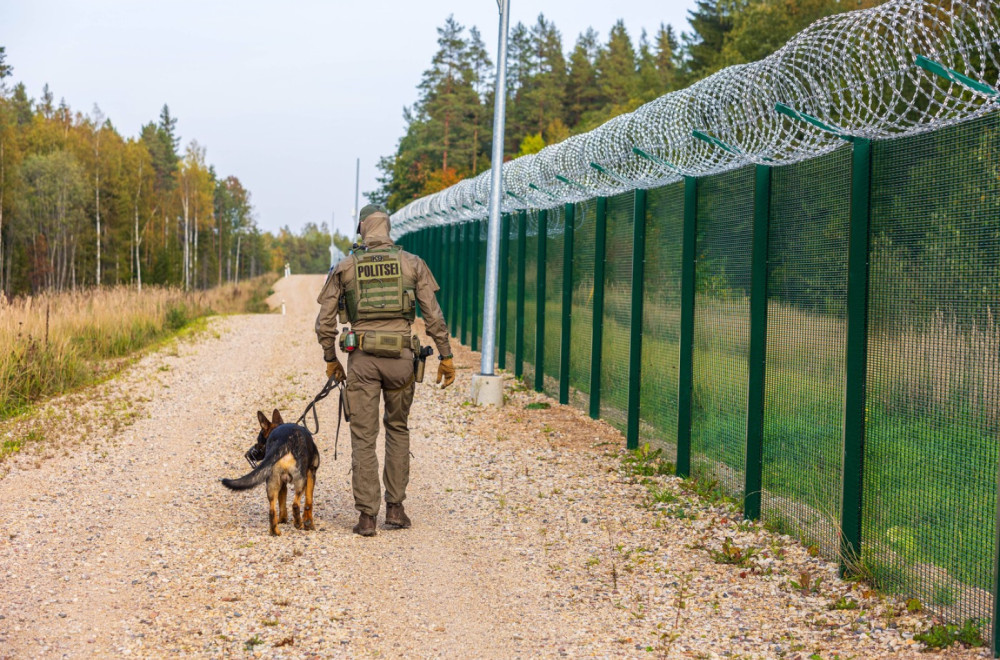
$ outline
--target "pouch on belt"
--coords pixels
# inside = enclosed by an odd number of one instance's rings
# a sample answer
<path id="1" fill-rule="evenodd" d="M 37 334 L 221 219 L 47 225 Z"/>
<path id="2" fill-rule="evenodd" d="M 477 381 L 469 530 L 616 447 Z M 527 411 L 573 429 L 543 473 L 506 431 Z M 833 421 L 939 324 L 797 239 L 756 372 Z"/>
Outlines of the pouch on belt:
<path id="1" fill-rule="evenodd" d="M 363 351 L 376 357 L 399 358 L 402 356 L 402 351 L 410 341 L 401 334 L 389 332 L 367 331 L 361 334 L 360 342 L 360 346 Z"/>

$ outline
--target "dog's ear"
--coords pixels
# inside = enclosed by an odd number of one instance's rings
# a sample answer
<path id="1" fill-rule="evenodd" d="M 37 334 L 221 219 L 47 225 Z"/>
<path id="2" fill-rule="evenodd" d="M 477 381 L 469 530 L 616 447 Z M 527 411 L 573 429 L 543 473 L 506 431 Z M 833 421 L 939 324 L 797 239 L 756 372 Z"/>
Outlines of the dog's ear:
<path id="1" fill-rule="evenodd" d="M 272 422 L 271 422 L 273 426 L 277 426 L 283 424 L 282 418 L 278 409 L 274 409 L 272 415 Z"/>
<path id="2" fill-rule="evenodd" d="M 262 411 L 258 411 L 257 414 L 258 420 L 262 430 L 266 432 L 270 429 L 271 424 L 266 415 Z"/>

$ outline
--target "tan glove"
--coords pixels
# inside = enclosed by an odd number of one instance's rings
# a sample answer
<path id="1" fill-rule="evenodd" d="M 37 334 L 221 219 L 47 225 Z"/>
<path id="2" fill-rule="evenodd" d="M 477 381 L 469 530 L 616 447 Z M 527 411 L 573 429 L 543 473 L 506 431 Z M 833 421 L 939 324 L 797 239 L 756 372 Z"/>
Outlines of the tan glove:
<path id="1" fill-rule="evenodd" d="M 456 373 L 452 357 L 442 358 L 440 362 L 437 374 L 436 383 L 441 383 L 443 377 L 444 381 L 442 385 L 442 389 L 447 387 L 454 382 Z"/>
<path id="2" fill-rule="evenodd" d="M 346 381 L 346 375 L 342 366 L 339 361 L 339 360 L 335 359 L 330 362 L 326 362 L 326 373 L 328 379 L 334 377 L 337 384 L 341 383 Z"/>

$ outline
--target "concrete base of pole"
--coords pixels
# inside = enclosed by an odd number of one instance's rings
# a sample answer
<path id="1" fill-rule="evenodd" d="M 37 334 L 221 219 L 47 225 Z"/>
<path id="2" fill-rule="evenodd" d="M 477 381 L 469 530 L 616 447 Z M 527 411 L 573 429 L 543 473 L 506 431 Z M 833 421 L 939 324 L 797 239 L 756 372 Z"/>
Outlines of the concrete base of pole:
<path id="1" fill-rule="evenodd" d="M 498 407 L 503 407 L 503 380 L 501 376 L 492 375 L 473 374 L 470 394 L 471 401 L 477 405 L 492 405 Z"/>

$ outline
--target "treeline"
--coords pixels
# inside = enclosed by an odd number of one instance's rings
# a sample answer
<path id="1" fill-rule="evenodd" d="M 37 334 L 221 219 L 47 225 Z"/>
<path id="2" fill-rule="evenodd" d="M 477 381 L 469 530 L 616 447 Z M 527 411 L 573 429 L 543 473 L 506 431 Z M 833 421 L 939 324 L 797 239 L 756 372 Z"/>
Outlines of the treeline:
<path id="1" fill-rule="evenodd" d="M 30 98 L 23 83 L 7 87 L 12 71 L 0 46 L 0 288 L 7 296 L 63 290 L 99 285 L 142 283 L 179 285 L 187 289 L 207 287 L 252 276 L 270 267 L 253 214 L 249 193 L 236 176 L 221 177 L 205 159 L 205 149 L 192 139 L 181 153 L 175 119 L 165 104 L 157 121 L 144 124 L 138 137 L 124 137 L 96 105 L 88 116 L 71 109 L 64 99 L 57 104 L 47 84 L 40 99 Z"/>
<path id="2" fill-rule="evenodd" d="M 643 30 L 636 43 L 621 20 L 611 28 L 605 42 L 592 27 L 580 35 L 567 55 L 560 31 L 541 14 L 531 27 L 518 22 L 509 35 L 507 120 L 505 127 L 505 159 L 536 152 L 571 135 L 584 132 L 671 91 L 681 89 L 727 66 L 759 60 L 777 49 L 815 20 L 835 13 L 877 5 L 884 0 L 699 0 L 689 16 L 689 31 L 679 35 L 671 26 L 662 24 L 652 36 Z M 407 128 L 394 154 L 381 158 L 379 188 L 366 194 L 371 201 L 385 203 L 394 211 L 416 198 L 438 191 L 489 168 L 495 71 L 478 28 L 465 28 L 450 16 L 438 30 L 438 50 L 419 82 L 417 103 L 403 110 Z"/>
<path id="3" fill-rule="evenodd" d="M 276 236 L 267 235 L 275 263 L 280 267 L 287 263 L 292 274 L 314 273 L 326 273 L 331 265 L 331 239 L 328 225 L 324 222 L 319 224 L 307 222 L 297 235 L 286 226 L 281 228 Z M 333 238 L 334 246 L 340 253 L 347 254 L 351 248 L 351 240 L 336 231 Z"/>

